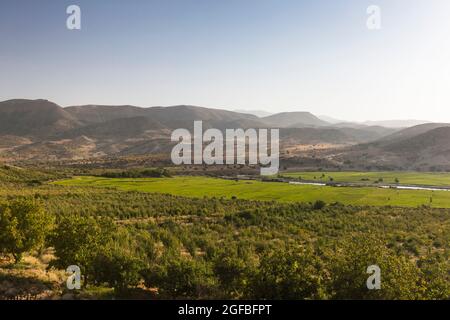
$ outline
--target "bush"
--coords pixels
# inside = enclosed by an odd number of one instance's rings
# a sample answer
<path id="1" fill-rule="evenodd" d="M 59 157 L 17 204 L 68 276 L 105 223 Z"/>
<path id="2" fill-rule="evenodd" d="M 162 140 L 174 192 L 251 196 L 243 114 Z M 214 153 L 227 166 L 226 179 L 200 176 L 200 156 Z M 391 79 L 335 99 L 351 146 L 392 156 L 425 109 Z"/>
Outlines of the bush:
<path id="1" fill-rule="evenodd" d="M 418 299 L 422 298 L 424 288 L 424 284 L 420 270 L 408 257 L 400 255 L 387 248 L 381 240 L 369 235 L 365 235 L 349 239 L 340 244 L 338 248 L 333 255 L 332 262 L 333 286 L 334 298 L 339 299 Z M 368 290 L 366 282 L 368 277 L 367 268 L 372 265 L 377 265 L 381 270 L 381 290 Z"/>
<path id="2" fill-rule="evenodd" d="M 50 244 L 54 247 L 56 259 L 52 261 L 49 266 L 64 269 L 71 265 L 76 265 L 80 268 L 86 284 L 92 276 L 96 275 L 95 267 L 93 261 L 101 254 L 105 254 L 107 247 L 112 241 L 116 228 L 112 221 L 106 218 L 97 219 L 92 217 L 86 217 L 79 215 L 63 216 L 58 223 L 56 228 L 50 239 Z"/>
<path id="3" fill-rule="evenodd" d="M 215 280 L 210 266 L 200 259 L 199 261 L 181 258 L 177 259 L 172 259 L 166 264 L 155 265 L 155 267 L 145 273 L 145 282 L 148 287 L 157 287 L 159 292 L 163 297 L 178 298 L 187 298 L 194 299 L 211 296 L 211 291 L 214 290 Z"/>
<path id="4" fill-rule="evenodd" d="M 238 299 L 244 297 L 247 293 L 248 288 L 247 288 L 250 278 L 256 271 L 256 269 L 248 255 L 242 255 L 238 256 L 238 253 L 228 251 L 228 252 L 222 254 L 215 259 L 213 269 L 215 274 L 218 279 L 220 290 L 222 293 L 222 298 L 227 299 Z"/>
<path id="5" fill-rule="evenodd" d="M 313 205 L 313 209 L 315 210 L 319 210 L 323 209 L 326 205 L 326 203 L 325 202 L 321 200 L 317 200 Z"/>
<path id="6" fill-rule="evenodd" d="M 423 258 L 418 261 L 418 264 L 422 271 L 424 279 L 427 284 L 425 295 L 425 299 L 443 299 L 441 300 L 449 299 L 450 295 L 450 259 L 446 255 L 441 256 L 436 253 Z"/>
<path id="7" fill-rule="evenodd" d="M 92 279 L 95 284 L 106 284 L 115 289 L 116 292 L 121 292 L 125 290 L 130 286 L 135 286 L 141 281 L 141 272 L 144 268 L 143 261 L 129 252 L 116 248 L 104 251 L 95 256 L 92 263 Z"/>
<path id="8" fill-rule="evenodd" d="M 14 258 L 16 263 L 20 261 L 23 254 L 24 253 L 37 248 L 42 247 L 45 242 L 46 237 L 52 229 L 54 220 L 52 215 L 48 214 L 38 203 L 30 200 L 20 200 L 12 202 L 0 204 L 0 252 L 6 254 L 11 254 Z"/>
<path id="9" fill-rule="evenodd" d="M 328 276 L 320 258 L 310 250 L 303 250 L 299 249 L 299 251 L 286 251 L 280 250 L 273 253 L 264 255 L 261 259 L 259 270 L 253 278 L 249 286 L 250 290 L 250 297 L 254 299 L 294 300 L 307 299 L 323 299 L 328 297 L 327 288 Z"/>
<path id="10" fill-rule="evenodd" d="M 149 169 L 137 170 L 137 169 L 125 171 L 117 172 L 106 172 L 101 175 L 102 177 L 111 178 L 150 178 L 155 177 L 153 178 L 171 177 L 170 173 L 167 169 L 163 168 L 157 168 L 155 169 Z"/>

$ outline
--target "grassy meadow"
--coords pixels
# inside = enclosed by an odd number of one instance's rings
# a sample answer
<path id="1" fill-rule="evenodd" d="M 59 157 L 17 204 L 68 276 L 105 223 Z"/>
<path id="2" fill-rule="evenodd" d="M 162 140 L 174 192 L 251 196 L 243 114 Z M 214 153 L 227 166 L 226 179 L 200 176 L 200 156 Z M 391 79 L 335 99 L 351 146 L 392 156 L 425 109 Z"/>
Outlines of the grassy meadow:
<path id="1" fill-rule="evenodd" d="M 328 203 L 339 202 L 344 204 L 359 205 L 382 206 L 388 205 L 406 207 L 415 207 L 423 205 L 431 205 L 438 208 L 450 208 L 450 191 L 406 190 L 386 189 L 375 187 L 333 187 L 327 186 L 293 185 L 285 183 L 253 181 L 237 181 L 206 177 L 177 176 L 172 178 L 143 178 L 135 179 L 121 178 L 77 177 L 73 179 L 54 182 L 58 185 L 68 186 L 113 188 L 124 191 L 132 191 L 169 194 L 181 196 L 201 198 L 206 197 L 215 197 L 236 198 L 248 200 L 291 202 L 313 202 L 317 200 L 322 200 Z M 432 174 L 416 174 L 416 178 L 411 174 L 409 181 L 431 181 Z M 343 172 L 342 179 L 344 179 L 346 174 L 356 180 L 358 176 Z M 379 177 L 379 173 L 373 174 L 365 173 L 363 174 Z M 397 175 L 402 179 L 406 180 L 406 176 Z M 339 177 L 333 172 L 333 176 Z M 315 173 L 310 173 L 313 177 Z"/>
<path id="2" fill-rule="evenodd" d="M 438 186 L 442 187 L 446 186 L 450 186 L 450 173 L 426 172 L 347 172 L 323 172 L 317 171 L 315 172 L 301 172 L 283 173 L 282 176 L 305 180 L 321 182 L 328 182 L 332 177 L 334 182 L 363 183 L 374 183 L 380 179 L 382 179 L 383 183 L 392 184 L 397 184 L 397 180 L 399 185 L 419 185 Z"/>

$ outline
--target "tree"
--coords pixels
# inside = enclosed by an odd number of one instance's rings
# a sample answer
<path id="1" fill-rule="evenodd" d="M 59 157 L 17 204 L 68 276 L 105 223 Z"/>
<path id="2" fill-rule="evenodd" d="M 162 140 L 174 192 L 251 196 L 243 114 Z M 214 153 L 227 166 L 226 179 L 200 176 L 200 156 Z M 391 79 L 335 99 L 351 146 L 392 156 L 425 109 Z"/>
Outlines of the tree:
<path id="1" fill-rule="evenodd" d="M 450 298 L 450 261 L 449 257 L 443 254 L 434 253 L 422 258 L 417 262 L 422 271 L 426 284 L 427 282 L 425 297 L 427 299 L 433 299 L 444 300 Z"/>
<path id="2" fill-rule="evenodd" d="M 324 299 L 328 298 L 327 287 L 329 280 L 329 276 L 319 256 L 309 249 L 300 249 L 285 251 L 281 250 L 262 256 L 259 270 L 253 278 L 249 286 L 252 299 L 270 299 L 281 300 L 288 299 L 292 300 L 315 299 Z"/>
<path id="3" fill-rule="evenodd" d="M 326 205 L 326 203 L 325 202 L 321 200 L 317 200 L 313 205 L 313 209 L 315 210 L 319 210 L 323 209 Z"/>
<path id="4" fill-rule="evenodd" d="M 94 257 L 92 263 L 92 279 L 95 284 L 108 284 L 109 286 L 114 288 L 117 293 L 122 292 L 130 286 L 135 286 L 141 281 L 141 272 L 144 268 L 144 262 L 129 251 L 118 248 L 113 248 L 110 250 L 105 250 Z"/>
<path id="5" fill-rule="evenodd" d="M 54 247 L 56 259 L 51 262 L 49 267 L 55 267 L 61 269 L 65 269 L 71 265 L 76 265 L 80 268 L 85 280 L 85 285 L 95 272 L 94 260 L 100 254 L 106 254 L 105 252 L 112 241 L 116 228 L 112 221 L 106 218 L 101 218 L 87 217 L 79 215 L 63 216 L 58 223 L 56 228 L 50 239 L 50 244 Z"/>
<path id="6" fill-rule="evenodd" d="M 243 297 L 246 293 L 249 280 L 252 274 L 256 272 L 255 266 L 249 254 L 243 254 L 239 255 L 235 250 L 225 249 L 225 252 L 223 252 L 215 259 L 213 269 L 215 274 L 218 279 L 220 290 L 223 294 L 223 298 L 228 299 L 238 299 Z"/>
<path id="7" fill-rule="evenodd" d="M 333 251 L 331 261 L 333 280 L 333 290 L 334 294 L 333 298 L 340 299 L 404 299 L 408 300 L 421 298 L 425 289 L 420 269 L 407 257 L 396 253 L 387 248 L 382 240 L 370 235 L 363 235 L 350 238 L 340 243 L 338 249 Z M 378 266 L 381 271 L 381 290 L 369 290 L 366 283 L 370 274 L 367 273 L 367 268 L 374 265 Z"/>
<path id="8" fill-rule="evenodd" d="M 21 260 L 23 253 L 43 246 L 45 242 L 46 237 L 52 229 L 54 220 L 53 216 L 45 211 L 40 204 L 31 200 L 22 199 L 12 202 L 8 202 L 0 204 L 0 252 L 6 254 L 11 254 L 17 264 Z"/>
<path id="9" fill-rule="evenodd" d="M 193 260 L 181 258 L 172 258 L 164 263 L 156 265 L 145 273 L 145 282 L 148 287 L 157 287 L 159 292 L 163 297 L 178 298 L 198 298 L 211 296 L 211 291 L 215 285 L 215 279 L 212 271 L 207 263 L 201 260 Z"/>

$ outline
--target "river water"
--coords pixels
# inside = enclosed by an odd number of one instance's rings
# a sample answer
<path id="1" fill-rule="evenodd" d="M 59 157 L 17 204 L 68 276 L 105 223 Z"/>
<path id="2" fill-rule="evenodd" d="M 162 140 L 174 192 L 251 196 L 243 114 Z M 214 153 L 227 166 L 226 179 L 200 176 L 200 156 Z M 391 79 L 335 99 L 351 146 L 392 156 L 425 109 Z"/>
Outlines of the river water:
<path id="1" fill-rule="evenodd" d="M 416 190 L 437 191 L 450 191 L 450 188 L 442 187 L 443 188 L 437 187 L 414 186 L 408 185 L 400 185 L 396 186 L 386 185 L 378 185 L 375 187 L 389 189 L 411 190 Z M 308 182 L 304 182 L 290 181 L 289 184 L 298 185 L 302 185 L 323 186 L 327 186 L 327 184 L 323 183 Z M 350 185 L 342 185 L 336 184 L 335 187 L 358 187 L 360 186 Z M 366 186 L 364 185 L 360 187 L 372 187 L 370 186 Z"/>

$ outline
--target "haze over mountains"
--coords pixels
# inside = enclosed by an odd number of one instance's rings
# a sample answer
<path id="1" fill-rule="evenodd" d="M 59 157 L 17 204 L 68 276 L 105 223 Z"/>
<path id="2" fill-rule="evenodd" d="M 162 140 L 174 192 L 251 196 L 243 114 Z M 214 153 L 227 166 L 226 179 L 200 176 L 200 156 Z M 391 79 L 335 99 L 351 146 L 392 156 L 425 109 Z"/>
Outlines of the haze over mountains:
<path id="1" fill-rule="evenodd" d="M 305 111 L 281 113 L 259 117 L 254 114 L 191 106 L 156 107 L 144 108 L 128 105 L 114 106 L 91 105 L 62 107 L 50 101 L 17 99 L 0 102 L 0 160 L 50 160 L 83 159 L 93 157 L 166 153 L 171 151 L 170 133 L 175 129 L 180 128 L 192 129 L 194 120 L 202 120 L 205 128 L 217 128 L 221 130 L 236 128 L 280 128 L 281 144 L 283 151 L 299 152 L 303 150 L 320 149 L 334 150 L 326 156 L 336 162 L 349 163 L 366 162 L 371 165 L 391 165 L 404 167 L 417 166 L 421 167 L 450 165 L 450 142 L 450 131 L 449 124 L 428 124 L 415 126 L 405 129 L 382 126 L 378 121 L 365 124 L 339 121 L 332 123 Z"/>

